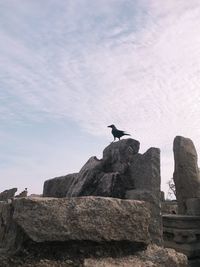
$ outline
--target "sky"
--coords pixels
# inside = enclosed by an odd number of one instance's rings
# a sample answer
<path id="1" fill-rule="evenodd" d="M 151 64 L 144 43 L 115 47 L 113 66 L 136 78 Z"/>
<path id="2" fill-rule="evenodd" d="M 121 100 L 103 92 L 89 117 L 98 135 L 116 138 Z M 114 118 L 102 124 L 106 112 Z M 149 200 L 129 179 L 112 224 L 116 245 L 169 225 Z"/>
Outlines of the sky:
<path id="1" fill-rule="evenodd" d="M 102 157 L 102 151 L 113 139 L 108 125 L 115 124 L 118 128 L 131 133 L 131 137 L 140 142 L 140 152 L 144 153 L 149 147 L 157 147 L 161 149 L 161 172 L 162 190 L 168 191 L 167 181 L 172 177 L 174 168 L 173 155 L 173 140 L 175 136 L 181 135 L 192 139 L 198 152 L 200 148 L 200 6 L 199 0 L 170 0 L 164 1 L 154 0 L 0 0 L 0 191 L 16 186 L 21 191 L 27 186 L 29 193 L 42 193 L 44 180 L 78 171 L 90 156 Z"/>

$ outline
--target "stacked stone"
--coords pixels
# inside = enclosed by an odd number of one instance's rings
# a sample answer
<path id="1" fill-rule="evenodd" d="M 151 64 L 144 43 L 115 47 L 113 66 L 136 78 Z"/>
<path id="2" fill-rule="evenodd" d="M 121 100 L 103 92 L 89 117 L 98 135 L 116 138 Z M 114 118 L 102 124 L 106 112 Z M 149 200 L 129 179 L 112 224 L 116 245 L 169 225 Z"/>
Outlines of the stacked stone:
<path id="1" fill-rule="evenodd" d="M 59 177 L 45 181 L 44 185 L 43 196 L 46 197 L 67 197 L 90 196 L 98 196 L 130 199 L 146 201 L 150 203 L 150 209 L 152 214 L 150 228 L 151 238 L 154 243 L 158 244 L 162 244 L 162 229 L 160 191 L 160 150 L 157 148 L 150 148 L 144 154 L 140 154 L 139 151 L 140 143 L 137 141 L 131 138 L 112 143 L 103 150 L 103 158 L 100 160 L 95 157 L 91 157 L 82 168 L 79 173 Z"/>

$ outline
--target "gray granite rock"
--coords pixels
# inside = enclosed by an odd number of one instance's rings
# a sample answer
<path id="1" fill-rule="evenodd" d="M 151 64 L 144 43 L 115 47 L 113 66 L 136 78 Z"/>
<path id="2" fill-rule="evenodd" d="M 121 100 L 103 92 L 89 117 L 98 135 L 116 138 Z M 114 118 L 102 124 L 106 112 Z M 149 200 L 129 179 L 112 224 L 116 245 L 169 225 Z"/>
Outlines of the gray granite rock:
<path id="1" fill-rule="evenodd" d="M 189 138 L 185 138 L 181 136 L 177 136 L 174 140 L 173 149 L 174 152 L 175 168 L 173 176 L 176 188 L 176 195 L 178 203 L 178 210 L 179 214 L 187 214 L 186 200 L 192 198 L 200 198 L 200 179 L 199 170 L 197 162 L 197 153 L 195 147 L 193 143 Z"/>
<path id="2" fill-rule="evenodd" d="M 15 195 L 16 191 L 17 193 L 17 188 L 11 188 L 13 189 L 9 189 L 4 191 L 0 193 L 0 201 L 7 201 L 8 199 L 12 199 Z"/>
<path id="3" fill-rule="evenodd" d="M 81 197 L 77 198 L 28 198 L 14 199 L 11 204 L 4 203 L 0 205 L 0 220 L 2 223 L 0 226 L 0 246 L 12 247 L 15 244 L 20 244 L 27 238 L 37 243 L 46 242 L 88 241 L 95 242 L 125 242 L 138 243 L 146 245 L 150 242 L 149 233 L 149 221 L 150 219 L 149 204 L 143 201 L 125 200 L 114 198 L 92 197 Z"/>
<path id="4" fill-rule="evenodd" d="M 78 173 L 72 173 L 74 174 L 69 174 L 64 176 L 58 177 L 51 179 L 47 180 L 44 182 L 43 191 L 43 196 L 46 197 L 59 197 L 57 198 L 65 197 L 69 188 L 74 184 L 77 178 Z"/>

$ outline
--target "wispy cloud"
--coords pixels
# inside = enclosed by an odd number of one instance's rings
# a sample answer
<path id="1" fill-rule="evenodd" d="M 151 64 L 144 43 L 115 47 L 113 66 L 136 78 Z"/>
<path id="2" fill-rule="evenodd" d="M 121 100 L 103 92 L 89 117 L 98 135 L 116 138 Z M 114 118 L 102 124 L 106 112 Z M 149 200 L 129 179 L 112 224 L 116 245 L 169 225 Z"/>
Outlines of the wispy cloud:
<path id="1" fill-rule="evenodd" d="M 105 125 L 113 123 L 133 133 L 133 138 L 139 139 L 144 150 L 151 146 L 158 146 L 164 151 L 163 158 L 163 166 L 167 166 L 169 156 L 167 151 L 171 149 L 174 136 L 178 134 L 184 135 L 192 138 L 200 152 L 200 130 L 199 126 L 200 102 L 200 36 L 199 32 L 200 14 L 200 3 L 196 0 L 189 1 L 185 0 L 171 0 L 163 2 L 155 0 L 97 1 L 82 0 L 70 1 L 19 1 L 11 1 L 1 2 L 0 22 L 0 37 L 1 41 L 0 48 L 1 57 L 0 64 L 0 120 L 11 119 L 28 119 L 40 120 L 48 118 L 55 119 L 60 118 L 64 120 L 69 118 L 75 121 L 86 131 L 94 135 L 107 135 Z"/>

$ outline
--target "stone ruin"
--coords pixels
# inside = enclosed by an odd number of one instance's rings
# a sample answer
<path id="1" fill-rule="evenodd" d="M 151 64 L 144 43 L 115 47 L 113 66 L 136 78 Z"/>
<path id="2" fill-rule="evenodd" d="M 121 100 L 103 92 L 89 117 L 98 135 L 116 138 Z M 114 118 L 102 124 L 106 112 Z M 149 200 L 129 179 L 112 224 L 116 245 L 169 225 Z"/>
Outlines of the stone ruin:
<path id="1" fill-rule="evenodd" d="M 196 267 L 200 266 L 200 174 L 197 161 L 197 153 L 194 145 L 192 141 L 188 138 L 177 136 L 174 140 L 173 148 L 174 154 L 175 168 L 173 177 L 176 189 L 176 194 L 178 206 L 178 215 L 163 215 L 163 229 L 164 243 L 166 247 L 174 248 L 179 251 L 187 255 L 191 266 Z"/>
<path id="2" fill-rule="evenodd" d="M 152 147 L 143 154 L 139 153 L 139 142 L 132 139 L 125 139 L 111 144 L 103 150 L 103 158 L 99 160 L 95 157 L 90 158 L 78 173 L 68 175 L 47 180 L 44 184 L 43 197 L 36 197 L 14 198 L 11 203 L 0 202 L 0 251 L 5 253 L 5 260 L 0 258 L 1 266 L 28 266 L 47 267 L 66 266 L 99 267 L 103 266 L 110 267 L 120 266 L 129 267 L 133 266 L 140 267 L 188 267 L 186 256 L 171 249 L 163 249 L 161 208 L 160 201 L 161 196 L 160 187 L 160 150 Z"/>

